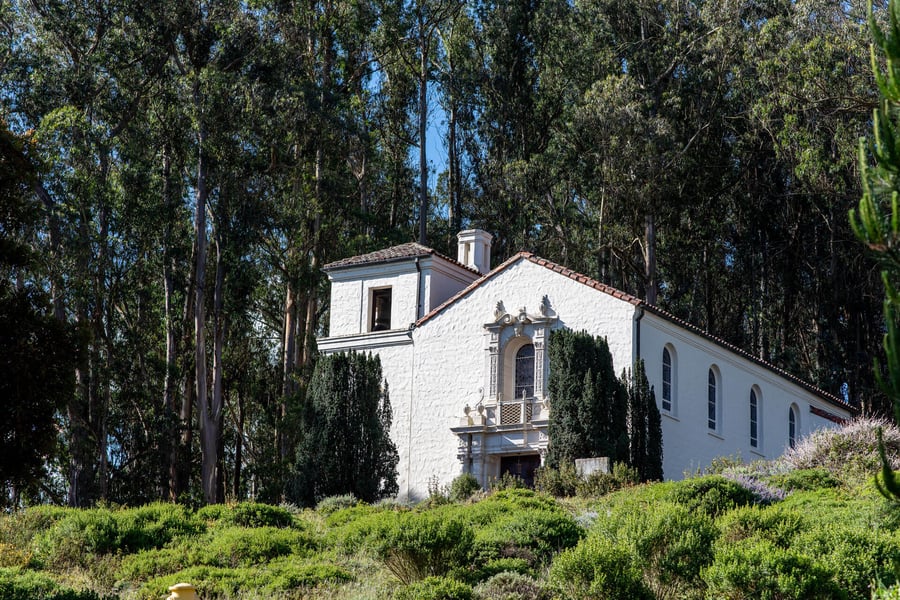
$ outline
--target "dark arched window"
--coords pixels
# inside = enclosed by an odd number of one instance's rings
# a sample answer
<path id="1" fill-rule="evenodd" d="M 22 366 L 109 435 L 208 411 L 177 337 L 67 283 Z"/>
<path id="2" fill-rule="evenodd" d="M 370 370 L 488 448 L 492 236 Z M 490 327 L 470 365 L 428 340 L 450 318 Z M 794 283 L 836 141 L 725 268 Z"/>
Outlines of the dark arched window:
<path id="1" fill-rule="evenodd" d="M 515 382 L 514 397 L 517 399 L 525 397 L 532 397 L 534 394 L 534 372 L 535 350 L 533 344 L 526 344 L 517 351 L 515 361 Z"/>
<path id="2" fill-rule="evenodd" d="M 708 372 L 708 428 L 713 431 L 717 430 L 717 416 L 718 409 L 717 402 L 717 379 L 714 371 L 711 367 Z"/>
<path id="3" fill-rule="evenodd" d="M 750 408 L 750 443 L 751 447 L 756 448 L 758 447 L 758 420 L 759 410 L 757 394 L 755 390 L 751 388 L 750 393 L 749 410 Z"/>
<path id="4" fill-rule="evenodd" d="M 662 357 L 662 410 L 671 412 L 672 408 L 672 362 L 671 355 L 668 349 L 664 347 Z"/>
<path id="5" fill-rule="evenodd" d="M 788 438 L 790 448 L 794 448 L 796 443 L 797 435 L 797 420 L 796 407 L 792 405 L 789 409 L 789 413 L 788 417 L 789 423 L 788 422 L 789 428 L 789 440 Z"/>

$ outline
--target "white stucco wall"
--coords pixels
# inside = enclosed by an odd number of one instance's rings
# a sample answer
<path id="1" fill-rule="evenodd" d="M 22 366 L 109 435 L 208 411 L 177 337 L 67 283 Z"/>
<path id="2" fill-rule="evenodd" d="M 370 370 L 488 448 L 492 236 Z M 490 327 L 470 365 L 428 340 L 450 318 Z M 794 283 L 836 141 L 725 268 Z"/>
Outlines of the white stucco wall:
<path id="1" fill-rule="evenodd" d="M 462 471 L 457 456 L 458 439 L 448 428 L 457 425 L 466 405 L 474 407 L 489 388 L 489 373 L 484 324 L 494 320 L 494 309 L 501 300 L 508 313 L 515 314 L 523 306 L 530 313 L 537 313 L 543 296 L 547 295 L 551 310 L 560 316 L 554 327 L 567 327 L 607 336 L 617 372 L 630 363 L 632 354 L 632 320 L 634 312 L 632 305 L 525 260 L 520 260 L 454 303 L 414 331 L 413 380 L 408 403 L 404 405 L 392 394 L 395 419 L 406 418 L 411 422 L 409 439 L 401 447 L 401 494 L 406 493 L 413 499 L 426 496 L 428 479 L 435 476 L 443 484 L 448 483 Z M 507 344 L 512 335 L 512 327 L 504 329 L 501 344 Z"/>
<path id="2" fill-rule="evenodd" d="M 840 408 L 768 369 L 678 326 L 663 318 L 648 312 L 640 322 L 641 341 L 640 352 L 645 364 L 649 382 L 654 387 L 658 405 L 661 409 L 664 446 L 664 474 L 667 479 L 679 479 L 687 472 L 693 472 L 720 456 L 739 456 L 745 461 L 777 458 L 788 446 L 788 409 L 793 402 L 797 405 L 799 419 L 797 437 L 801 437 L 818 428 L 835 427 L 835 423 L 810 412 L 810 405 L 844 418 L 850 417 L 849 411 Z M 715 365 L 720 375 L 720 428 L 713 433 L 707 425 L 708 391 L 708 370 Z M 668 413 L 662 410 L 662 352 L 667 344 L 673 356 L 673 410 Z M 758 448 L 750 446 L 750 390 L 754 385 L 758 391 Z"/>
<path id="3" fill-rule="evenodd" d="M 440 484 L 447 484 L 462 471 L 457 455 L 459 439 L 449 428 L 458 426 L 466 405 L 489 404 L 497 399 L 490 397 L 490 336 L 484 325 L 495 320 L 494 311 L 500 301 L 508 314 L 517 315 L 523 306 L 528 314 L 537 315 L 544 295 L 549 300 L 549 314 L 557 317 L 551 327 L 587 331 L 607 338 L 617 374 L 630 366 L 637 354 L 635 318 L 639 314 L 634 305 L 521 258 L 412 330 L 402 330 L 414 319 L 416 290 L 419 283 L 414 263 L 367 266 L 333 277 L 331 336 L 318 342 L 323 352 L 351 349 L 379 353 L 390 393 L 394 416 L 391 433 L 399 452 L 400 498 L 414 500 L 426 498 L 429 479 L 435 477 Z M 810 405 L 845 418 L 850 414 L 775 373 L 657 315 L 645 311 L 640 323 L 640 355 L 645 360 L 648 378 L 661 402 L 661 355 L 666 343 L 674 350 L 675 408 L 662 417 L 665 477 L 677 479 L 721 456 L 738 454 L 745 460 L 777 457 L 787 446 L 787 407 L 794 401 L 799 407 L 798 437 L 818 428 L 835 424 L 809 412 Z M 367 333 L 369 289 L 389 285 L 393 288 L 392 332 Z M 429 269 L 423 293 L 430 307 L 462 288 L 466 276 Z M 707 427 L 707 371 L 713 363 L 720 372 L 721 428 L 712 434 Z M 759 390 L 759 448 L 749 447 L 749 391 L 754 384 Z M 507 451 L 522 441 L 522 433 L 495 436 L 494 442 L 508 445 Z M 500 334 L 501 356 L 515 333 L 511 325 Z M 545 355 L 543 374 L 545 382 L 550 368 Z"/>
<path id="4" fill-rule="evenodd" d="M 479 277 L 476 273 L 437 257 L 427 256 L 388 263 L 355 266 L 329 272 L 331 283 L 330 325 L 329 337 L 352 335 L 369 331 L 372 307 L 372 290 L 391 288 L 391 329 L 406 329 L 420 317 L 464 288 Z"/>

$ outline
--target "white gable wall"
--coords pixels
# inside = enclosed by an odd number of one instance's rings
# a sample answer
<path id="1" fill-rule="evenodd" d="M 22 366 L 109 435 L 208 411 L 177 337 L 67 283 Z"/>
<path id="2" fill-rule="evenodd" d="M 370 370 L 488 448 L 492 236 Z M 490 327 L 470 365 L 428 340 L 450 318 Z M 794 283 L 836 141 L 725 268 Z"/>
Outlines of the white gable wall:
<path id="1" fill-rule="evenodd" d="M 630 364 L 632 355 L 632 321 L 635 308 L 630 304 L 525 260 L 520 260 L 488 280 L 413 331 L 413 379 L 410 398 L 404 400 L 391 393 L 395 421 L 409 419 L 409 440 L 398 440 L 401 457 L 401 493 L 412 499 L 423 498 L 427 493 L 427 482 L 434 476 L 443 485 L 461 473 L 461 464 L 457 458 L 458 438 L 450 432 L 450 427 L 457 425 L 466 405 L 474 407 L 489 388 L 490 370 L 484 324 L 491 321 L 498 301 L 513 315 L 523 306 L 530 313 L 537 313 L 543 296 L 547 295 L 551 310 L 560 317 L 556 325 L 607 336 L 617 372 Z M 403 378 L 411 367 L 384 363 L 385 375 L 388 379 Z M 512 335 L 512 327 L 505 329 L 501 343 L 507 343 Z M 545 381 L 547 372 L 545 356 Z"/>
<path id="2" fill-rule="evenodd" d="M 645 362 L 648 380 L 653 387 L 662 414 L 664 474 L 667 479 L 676 479 L 707 465 L 715 458 L 725 456 L 738 456 L 745 461 L 776 458 L 788 448 L 788 412 L 791 404 L 796 404 L 798 417 L 797 438 L 823 427 L 835 427 L 835 423 L 810 412 L 810 405 L 843 418 L 850 418 L 850 412 L 837 407 L 789 380 L 754 362 L 650 312 L 646 312 L 640 322 L 640 353 Z M 673 409 L 668 413 L 662 410 L 662 351 L 667 344 L 673 356 Z M 718 431 L 708 429 L 708 372 L 712 365 L 717 369 L 720 398 Z M 758 413 L 758 448 L 750 446 L 750 391 L 754 385 L 757 389 Z"/>

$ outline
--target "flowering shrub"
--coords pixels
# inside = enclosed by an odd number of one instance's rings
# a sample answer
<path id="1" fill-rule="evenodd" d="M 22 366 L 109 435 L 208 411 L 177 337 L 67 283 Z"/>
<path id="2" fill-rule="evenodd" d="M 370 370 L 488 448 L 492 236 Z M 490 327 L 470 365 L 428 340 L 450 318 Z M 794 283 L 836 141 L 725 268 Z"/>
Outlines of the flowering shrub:
<path id="1" fill-rule="evenodd" d="M 801 469 L 824 468 L 832 473 L 852 478 L 866 479 L 880 470 L 881 462 L 878 449 L 877 430 L 881 428 L 886 454 L 893 470 L 900 469 L 900 428 L 883 419 L 871 418 L 859 418 L 840 428 L 819 430 L 802 439 L 782 457 L 781 461 L 792 469 Z"/>

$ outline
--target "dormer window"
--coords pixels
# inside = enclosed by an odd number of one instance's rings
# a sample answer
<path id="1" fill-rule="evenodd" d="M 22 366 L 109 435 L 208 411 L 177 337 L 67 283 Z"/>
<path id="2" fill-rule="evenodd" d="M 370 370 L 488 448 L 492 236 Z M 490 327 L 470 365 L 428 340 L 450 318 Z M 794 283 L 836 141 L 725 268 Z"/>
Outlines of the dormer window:
<path id="1" fill-rule="evenodd" d="M 391 288 L 372 289 L 372 295 L 370 325 L 370 331 L 385 331 L 391 329 Z"/>

